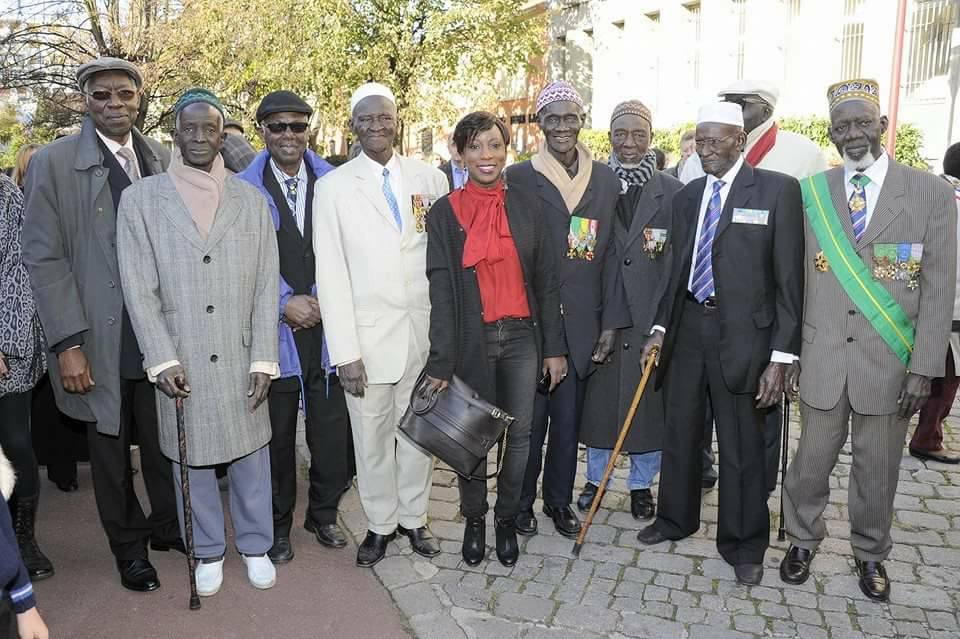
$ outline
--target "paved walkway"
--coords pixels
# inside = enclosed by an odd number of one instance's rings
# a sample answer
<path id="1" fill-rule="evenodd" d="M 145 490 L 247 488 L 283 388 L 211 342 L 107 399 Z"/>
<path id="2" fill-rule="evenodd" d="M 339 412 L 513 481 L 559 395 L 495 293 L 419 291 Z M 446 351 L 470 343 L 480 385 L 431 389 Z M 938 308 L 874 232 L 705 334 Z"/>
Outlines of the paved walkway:
<path id="1" fill-rule="evenodd" d="M 719 557 L 714 542 L 717 514 L 717 490 L 705 494 L 702 528 L 694 537 L 645 549 L 635 538 L 641 524 L 631 518 L 624 486 L 626 467 L 617 470 L 617 488 L 605 498 L 579 559 L 571 557 L 572 541 L 557 535 L 537 504 L 540 534 L 521 541 L 521 559 L 512 569 L 501 566 L 491 548 L 487 560 L 473 569 L 460 561 L 461 526 L 454 475 L 437 469 L 430 507 L 431 529 L 441 540 L 442 554 L 430 561 L 413 554 L 406 539 L 390 545 L 389 556 L 374 569 L 419 638 L 430 639 L 643 637 L 677 639 L 741 639 L 776 636 L 809 639 L 850 639 L 904 637 L 956 639 L 960 636 L 960 467 L 930 463 L 924 464 L 905 454 L 902 462 L 893 535 L 896 544 L 886 569 L 894 583 L 890 605 L 873 604 L 860 593 L 850 547 L 846 505 L 850 455 L 846 448 L 830 481 L 833 488 L 826 513 L 829 535 L 814 562 L 812 578 L 802 587 L 785 586 L 776 571 L 787 545 L 776 541 L 779 494 L 770 499 L 772 542 L 762 586 L 747 587 L 736 584 L 732 568 Z M 344 503 L 344 520 L 359 539 L 366 525 L 354 491 Z M 960 449 L 960 437 L 956 429 L 946 437 L 953 450 Z M 795 449 L 799 427 L 794 416 L 791 451 Z M 494 539 L 491 513 L 488 517 L 488 547 Z"/>

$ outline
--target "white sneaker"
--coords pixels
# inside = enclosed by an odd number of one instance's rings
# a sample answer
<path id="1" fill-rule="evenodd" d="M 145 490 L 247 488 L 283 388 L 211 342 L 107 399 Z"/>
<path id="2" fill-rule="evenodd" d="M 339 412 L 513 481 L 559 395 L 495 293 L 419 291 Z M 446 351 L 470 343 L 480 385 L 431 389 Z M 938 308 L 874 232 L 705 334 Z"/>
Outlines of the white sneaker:
<path id="1" fill-rule="evenodd" d="M 224 559 L 218 561 L 209 563 L 199 562 L 196 568 L 196 578 L 198 595 L 206 597 L 214 595 L 220 590 L 223 580 L 223 569 Z"/>
<path id="2" fill-rule="evenodd" d="M 255 588 L 262 589 L 268 589 L 274 586 L 276 582 L 276 567 L 266 555 L 260 556 L 251 556 L 241 555 L 247 568 L 247 575 L 250 582 Z"/>

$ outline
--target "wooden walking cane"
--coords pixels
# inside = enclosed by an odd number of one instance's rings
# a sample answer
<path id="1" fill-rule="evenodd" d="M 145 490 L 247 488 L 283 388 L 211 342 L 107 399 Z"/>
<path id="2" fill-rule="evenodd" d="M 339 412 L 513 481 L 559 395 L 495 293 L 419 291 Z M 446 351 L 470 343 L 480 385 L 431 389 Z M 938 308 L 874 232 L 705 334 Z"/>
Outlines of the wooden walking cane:
<path id="1" fill-rule="evenodd" d="M 179 453 L 183 515 L 190 587 L 189 609 L 194 610 L 201 609 L 201 604 L 197 591 L 195 557 L 192 523 L 192 508 L 191 504 L 187 463 L 187 451 L 184 418 L 183 398 L 177 397 L 176 402 L 176 416 Z"/>
<path id="2" fill-rule="evenodd" d="M 660 348 L 656 347 L 651 350 L 646 362 L 642 376 L 635 393 L 631 404 L 595 496 L 572 551 L 575 557 L 579 557 L 587 532 L 598 509 L 602 500 L 608 480 L 613 471 L 622 447 L 631 427 L 639 403 L 644 391 L 650 375 L 656 363 Z"/>
<path id="3" fill-rule="evenodd" d="M 782 436 L 781 465 L 780 504 L 779 520 L 778 541 L 785 541 L 786 537 L 784 511 L 784 486 L 787 469 L 789 436 L 789 424 L 790 402 L 785 392 L 783 398 Z"/>

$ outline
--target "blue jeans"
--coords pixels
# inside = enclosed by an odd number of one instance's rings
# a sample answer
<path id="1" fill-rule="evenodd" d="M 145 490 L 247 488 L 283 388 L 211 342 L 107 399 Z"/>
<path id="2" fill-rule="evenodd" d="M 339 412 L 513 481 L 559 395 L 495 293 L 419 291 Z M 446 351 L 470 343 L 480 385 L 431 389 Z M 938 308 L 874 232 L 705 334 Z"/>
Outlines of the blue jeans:
<path id="1" fill-rule="evenodd" d="M 661 450 L 644 453 L 630 454 L 630 470 L 627 483 L 629 490 L 649 489 L 660 469 L 661 461 Z M 598 487 L 609 460 L 612 450 L 587 447 L 587 482 Z M 611 476 L 608 481 L 607 489 L 612 485 L 613 477 Z"/>

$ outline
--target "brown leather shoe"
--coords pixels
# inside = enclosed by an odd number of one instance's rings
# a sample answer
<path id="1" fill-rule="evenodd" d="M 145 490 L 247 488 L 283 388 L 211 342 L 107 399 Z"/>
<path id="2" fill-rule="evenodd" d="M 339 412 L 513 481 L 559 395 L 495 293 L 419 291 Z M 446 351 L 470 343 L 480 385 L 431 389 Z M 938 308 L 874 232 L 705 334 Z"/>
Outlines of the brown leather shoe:
<path id="1" fill-rule="evenodd" d="M 803 584 L 808 580 L 809 576 L 810 565 L 816 552 L 792 544 L 781 562 L 779 570 L 782 582 L 796 585 Z"/>
<path id="2" fill-rule="evenodd" d="M 873 601 L 882 602 L 887 602 L 889 598 L 891 585 L 882 562 L 856 560 L 859 576 L 859 586 L 864 595 Z"/>
<path id="3" fill-rule="evenodd" d="M 960 464 L 960 454 L 953 453 L 944 448 L 934 451 L 918 449 L 911 446 L 909 450 L 911 456 L 924 461 L 932 461 L 947 464 Z"/>

